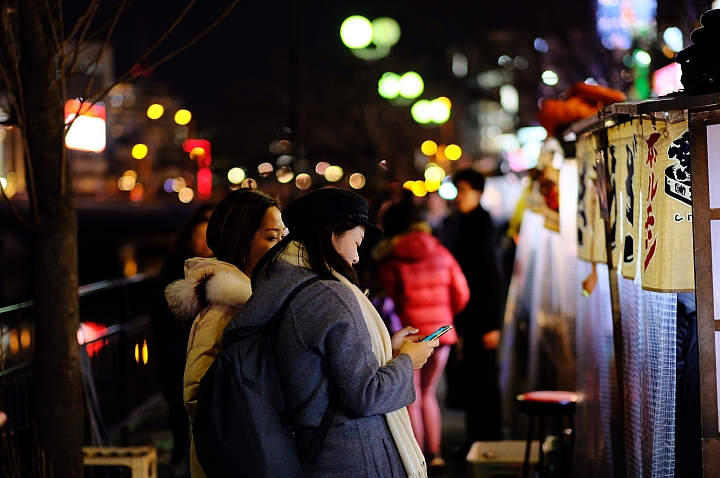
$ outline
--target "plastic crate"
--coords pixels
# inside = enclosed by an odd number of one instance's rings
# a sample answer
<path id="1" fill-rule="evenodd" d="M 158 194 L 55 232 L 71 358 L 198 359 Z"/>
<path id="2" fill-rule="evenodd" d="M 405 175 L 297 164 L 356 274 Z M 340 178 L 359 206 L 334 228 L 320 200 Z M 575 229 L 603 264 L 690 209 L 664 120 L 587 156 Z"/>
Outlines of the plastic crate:
<path id="1" fill-rule="evenodd" d="M 101 466 L 108 467 L 105 471 L 109 473 L 109 467 L 118 467 L 113 476 L 127 476 L 133 478 L 157 478 L 158 474 L 158 466 L 157 451 L 155 447 L 145 446 L 147 447 L 83 447 L 84 463 L 87 475 L 89 467 L 96 467 Z M 130 476 L 124 473 L 124 466 L 130 469 Z"/>
<path id="2" fill-rule="evenodd" d="M 526 441 L 506 440 L 508 441 L 474 442 L 466 458 L 466 478 L 521 478 L 522 475 Z M 539 442 L 533 441 L 530 453 L 530 465 L 529 476 L 534 476 L 538 460 Z"/>

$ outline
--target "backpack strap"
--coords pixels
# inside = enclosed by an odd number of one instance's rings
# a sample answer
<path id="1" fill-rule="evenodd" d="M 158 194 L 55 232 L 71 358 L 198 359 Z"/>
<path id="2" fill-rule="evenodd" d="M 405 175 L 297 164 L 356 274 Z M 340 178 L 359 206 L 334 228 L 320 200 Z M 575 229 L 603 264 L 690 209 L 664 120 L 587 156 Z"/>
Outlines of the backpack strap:
<path id="1" fill-rule="evenodd" d="M 307 477 L 312 477 L 315 465 L 318 459 L 328 432 L 334 417 L 339 407 L 339 393 L 330 379 L 328 384 L 330 399 L 314 438 L 306 460 L 302 465 L 302 469 Z"/>
<path id="2" fill-rule="evenodd" d="M 308 477 L 312 477 L 315 465 L 323 446 L 333 419 L 339 407 L 339 393 L 331 379 L 328 382 L 328 387 L 330 399 L 315 435 L 307 457 L 304 462 L 301 463 L 304 474 Z M 312 283 L 323 279 L 319 276 L 314 276 L 301 283 L 287 297 L 280 308 L 270 320 L 268 324 L 268 332 L 273 340 L 276 336 L 286 310 L 291 300 L 304 288 Z"/>

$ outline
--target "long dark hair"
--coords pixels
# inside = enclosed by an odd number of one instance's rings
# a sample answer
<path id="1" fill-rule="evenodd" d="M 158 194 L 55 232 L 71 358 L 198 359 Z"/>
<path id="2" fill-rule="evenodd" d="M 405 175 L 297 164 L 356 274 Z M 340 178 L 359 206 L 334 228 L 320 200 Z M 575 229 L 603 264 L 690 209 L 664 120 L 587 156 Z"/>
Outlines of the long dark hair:
<path id="1" fill-rule="evenodd" d="M 218 260 L 230 263 L 243 270 L 245 259 L 249 254 L 253 238 L 260 225 L 265 214 L 270 207 L 279 207 L 278 199 L 255 189 L 247 188 L 240 188 L 232 192 L 220 201 L 213 211 L 208 222 L 206 237 L 208 246 L 213 252 Z"/>
<path id="2" fill-rule="evenodd" d="M 332 243 L 333 233 L 337 237 L 341 237 L 358 225 L 350 221 L 341 221 L 291 232 L 261 258 L 254 270 L 252 276 L 252 287 L 267 264 L 274 262 L 293 239 L 304 245 L 307 254 L 304 258 L 312 270 L 322 277 L 335 280 L 334 270 L 356 285 L 360 284 L 356 273 L 352 266 L 337 251 Z"/>

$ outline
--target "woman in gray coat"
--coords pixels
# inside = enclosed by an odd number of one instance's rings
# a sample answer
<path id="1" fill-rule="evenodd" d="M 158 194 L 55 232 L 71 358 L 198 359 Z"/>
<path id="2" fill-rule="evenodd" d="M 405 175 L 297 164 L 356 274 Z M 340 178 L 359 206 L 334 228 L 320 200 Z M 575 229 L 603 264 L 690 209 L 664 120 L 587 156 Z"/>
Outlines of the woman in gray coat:
<path id="1" fill-rule="evenodd" d="M 253 295 L 226 328 L 225 333 L 230 335 L 234 329 L 267 322 L 291 292 L 309 277 L 318 276 L 324 279 L 306 286 L 290 302 L 279 330 L 275 345 L 278 372 L 287 406 L 292 416 L 301 460 L 307 451 L 329 402 L 329 386 L 338 391 L 340 404 L 315 467 L 315 477 L 426 477 L 426 464 L 412 432 L 406 406 L 414 401 L 413 370 L 421 368 L 439 341 L 421 342 L 414 329 L 408 327 L 390 337 L 378 313 L 357 286 L 358 282 L 352 266 L 358 259 L 357 248 L 364 238 L 373 239 L 383 233 L 368 221 L 368 205 L 362 196 L 341 189 L 327 188 L 312 192 L 288 204 L 283 213 L 283 220 L 290 233 L 260 261 L 253 275 Z"/>

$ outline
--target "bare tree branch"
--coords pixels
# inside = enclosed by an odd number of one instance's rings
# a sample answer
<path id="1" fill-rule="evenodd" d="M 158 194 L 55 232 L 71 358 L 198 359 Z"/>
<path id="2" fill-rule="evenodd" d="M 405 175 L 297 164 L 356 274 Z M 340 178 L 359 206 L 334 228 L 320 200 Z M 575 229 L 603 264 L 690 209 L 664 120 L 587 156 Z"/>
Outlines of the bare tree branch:
<path id="1" fill-rule="evenodd" d="M 114 16 L 113 21 L 109 29 L 104 42 L 101 48 L 98 52 L 95 58 L 95 67 L 88 81 L 83 98 L 88 96 L 95 78 L 98 70 L 97 65 L 107 49 L 122 12 L 124 11 L 127 0 L 123 0 L 118 10 L 118 14 Z"/>
<path id="2" fill-rule="evenodd" d="M 73 38 L 82 30 L 86 32 L 99 6 L 100 0 L 92 0 L 88 5 L 87 9 L 83 13 L 78 19 L 72 31 L 66 36 L 64 40 L 66 44 L 73 41 Z M 62 0 L 58 0 L 59 4 Z M 76 42 L 80 44 L 80 41 Z"/>
<path id="3" fill-rule="evenodd" d="M 60 52 L 61 48 L 61 44 L 58 35 L 58 31 L 56 27 L 55 22 L 53 18 L 52 11 L 49 0 L 45 0 L 44 3 L 48 22 L 50 26 L 50 31 L 52 32 L 52 36 L 56 46 L 57 51 Z"/>
<path id="4" fill-rule="evenodd" d="M 135 3 L 135 0 L 130 0 L 126 2 L 126 5 L 123 11 L 116 11 L 115 15 L 110 19 L 103 25 L 93 32 L 88 36 L 84 38 L 83 42 L 91 42 L 97 37 L 103 34 L 107 30 L 114 20 L 114 16 L 118 14 L 122 14 L 124 10 L 127 10 L 131 5 Z M 111 8 L 116 8 L 115 6 Z"/>
<path id="5" fill-rule="evenodd" d="M 171 59 L 187 49 L 201 39 L 208 33 L 214 29 L 240 2 L 240 0 L 234 0 L 228 8 L 207 28 L 192 40 L 180 48 L 164 57 L 158 61 L 152 64 L 153 68 Z"/>
<path id="6" fill-rule="evenodd" d="M 2 5 L 2 11 L 0 11 L 0 17 L 5 35 L 2 36 L 5 50 L 6 59 L 12 66 L 12 72 L 15 76 L 16 86 L 14 90 L 16 114 L 20 123 L 24 124 L 26 116 L 24 103 L 22 82 L 20 77 L 19 58 L 15 39 L 9 17 L 8 3 L 6 0 Z M 20 128 L 24 152 L 23 154 L 27 170 L 27 175 L 30 186 L 33 217 L 36 225 L 40 223 L 40 218 L 37 200 L 33 166 L 29 154 L 29 143 L 26 128 Z"/>
<path id="7" fill-rule="evenodd" d="M 190 0 L 190 1 L 181 14 L 176 18 L 174 22 L 158 40 L 138 59 L 137 64 L 141 64 L 152 52 L 158 48 L 171 33 L 181 22 L 190 10 L 193 7 L 197 0 Z"/>
<path id="8" fill-rule="evenodd" d="M 219 24 L 240 2 L 240 0 L 234 0 L 226 10 L 211 25 L 182 47 L 169 54 L 150 66 L 154 68 L 171 59 L 191 46 L 202 38 Z M 90 103 L 94 104 L 105 96 L 116 86 L 129 80 L 134 76 L 130 73 L 133 69 L 129 69 L 114 82 L 103 90 L 93 95 Z M 161 39 L 166 38 L 172 30 L 176 27 L 180 20 L 192 6 L 196 0 L 192 0 L 181 15 L 181 16 L 166 32 Z M 142 57 L 137 60 L 136 65 L 141 63 L 150 53 L 159 46 L 160 39 L 156 44 L 151 47 Z"/>
<path id="9" fill-rule="evenodd" d="M 84 42 L 84 38 L 91 25 L 93 19 L 100 5 L 101 0 L 92 0 L 82 18 L 82 21 L 79 20 L 77 26 L 81 25 L 81 21 L 84 25 L 81 29 L 82 30 L 77 41 L 75 43 L 73 47 L 73 53 L 72 60 L 69 67 L 65 68 L 65 64 L 61 70 L 71 72 L 76 68 L 80 55 L 80 50 Z M 120 12 L 118 12 L 112 20 L 116 22 Z M 65 39 L 65 46 L 67 45 L 68 39 Z"/>

